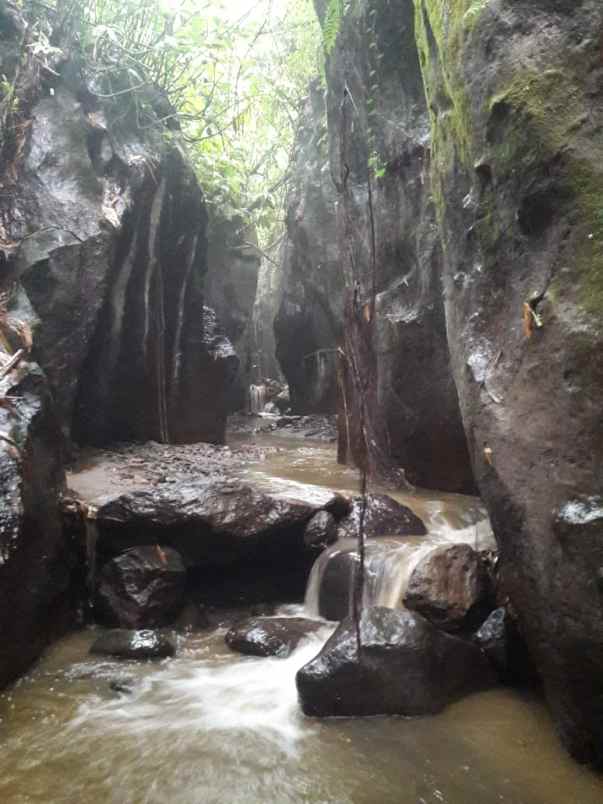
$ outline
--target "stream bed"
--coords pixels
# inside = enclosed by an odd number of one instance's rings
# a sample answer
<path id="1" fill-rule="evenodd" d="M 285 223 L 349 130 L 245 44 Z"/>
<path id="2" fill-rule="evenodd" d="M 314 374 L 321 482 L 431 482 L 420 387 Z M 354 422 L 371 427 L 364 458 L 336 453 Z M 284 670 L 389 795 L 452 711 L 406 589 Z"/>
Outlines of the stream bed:
<path id="1" fill-rule="evenodd" d="M 0 696 L 0 803 L 7 804 L 280 804 L 602 804 L 603 779 L 573 762 L 561 749 L 544 705 L 533 696 L 503 687 L 473 695 L 432 717 L 310 720 L 299 712 L 294 678 L 296 670 L 316 654 L 333 628 L 332 623 L 305 639 L 288 659 L 243 657 L 229 652 L 223 637 L 238 612 L 223 611 L 208 631 L 177 634 L 178 657 L 154 663 L 122 662 L 88 655 L 88 650 L 99 629 L 89 628 L 57 642 L 30 674 Z M 335 464 L 332 446 L 265 437 L 282 449 L 241 470 L 245 477 L 274 488 L 282 480 L 353 490 L 358 484 L 354 473 Z M 478 499 L 420 492 L 393 495 L 419 513 L 435 540 L 451 535 L 463 540 L 487 543 L 491 535 Z M 299 616 L 301 606 L 285 606 L 279 613 Z"/>

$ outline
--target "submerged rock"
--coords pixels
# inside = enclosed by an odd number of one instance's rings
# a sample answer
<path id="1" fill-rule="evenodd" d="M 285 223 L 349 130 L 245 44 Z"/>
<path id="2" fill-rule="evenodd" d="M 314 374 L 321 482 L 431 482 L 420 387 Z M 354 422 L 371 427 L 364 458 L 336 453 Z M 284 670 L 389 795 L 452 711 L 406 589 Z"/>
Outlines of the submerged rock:
<path id="1" fill-rule="evenodd" d="M 449 631 L 455 631 L 470 627 L 483 619 L 488 609 L 491 597 L 490 579 L 486 568 L 479 554 L 468 544 L 455 544 L 438 547 L 421 560 L 410 577 L 408 586 L 404 599 L 405 606 L 420 613 L 435 625 Z"/>
<path id="2" fill-rule="evenodd" d="M 90 649 L 91 654 L 108 655 L 126 659 L 149 659 L 170 657 L 175 655 L 176 649 L 175 645 L 168 637 L 153 630 L 138 630 L 114 629 L 104 633 L 95 640 Z"/>
<path id="3" fill-rule="evenodd" d="M 180 555 L 173 549 L 156 544 L 131 548 L 105 564 L 99 576 L 95 599 L 95 612 L 101 621 L 119 625 L 126 628 L 152 628 L 170 624 L 176 619 L 185 602 L 186 572 Z"/>
<path id="4" fill-rule="evenodd" d="M 366 716 L 383 714 L 416 716 L 438 712 L 454 699 L 490 683 L 491 678 L 487 661 L 475 645 L 440 631 L 419 615 L 412 612 L 375 607 L 363 611 L 360 624 L 361 651 L 358 655 L 355 626 L 351 617 L 343 621 L 317 657 L 298 671 L 296 681 L 302 709 L 307 716 Z"/>
<path id="5" fill-rule="evenodd" d="M 385 494 L 369 494 L 367 498 L 367 506 L 364 523 L 364 530 L 366 538 L 374 538 L 382 536 L 426 535 L 427 531 L 423 522 L 411 509 Z M 362 497 L 353 497 L 351 512 L 338 524 L 338 538 L 356 538 L 358 533 L 362 507 Z"/>
<path id="6" fill-rule="evenodd" d="M 245 654 L 264 657 L 269 656 L 287 657 L 297 646 L 302 638 L 318 630 L 323 624 L 315 620 L 295 617 L 255 617 L 237 624 L 228 631 L 225 638 L 227 644 L 232 650 Z"/>

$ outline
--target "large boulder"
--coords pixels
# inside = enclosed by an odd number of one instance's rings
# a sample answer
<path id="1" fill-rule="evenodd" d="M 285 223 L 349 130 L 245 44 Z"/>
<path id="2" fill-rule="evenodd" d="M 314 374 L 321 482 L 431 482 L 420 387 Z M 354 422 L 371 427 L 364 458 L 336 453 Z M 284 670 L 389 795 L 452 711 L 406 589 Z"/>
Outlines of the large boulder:
<path id="1" fill-rule="evenodd" d="M 451 360 L 479 489 L 488 509 L 500 550 L 502 575 L 564 742 L 577 758 L 603 763 L 603 597 L 599 579 L 603 560 L 603 499 L 601 401 L 603 386 L 603 221 L 600 189 L 603 181 L 603 65 L 601 59 L 603 6 L 599 0 L 522 0 L 456 4 L 453 12 L 448 0 L 417 0 L 417 38 L 432 127 L 434 187 L 445 254 L 443 281 Z"/>
<path id="2" fill-rule="evenodd" d="M 479 554 L 468 544 L 452 544 L 436 548 L 420 561 L 411 575 L 404 599 L 404 603 L 407 608 L 418 612 L 437 626 L 449 631 L 456 631 L 470 628 L 483 620 L 492 599 L 492 592 L 488 571 Z"/>
<path id="3" fill-rule="evenodd" d="M 93 643 L 90 649 L 91 654 L 112 656 L 124 659 L 156 659 L 174 656 L 176 649 L 175 645 L 167 636 L 152 630 L 140 630 L 114 629 L 101 634 Z"/>
<path id="4" fill-rule="evenodd" d="M 102 621 L 133 629 L 160 627 L 172 623 L 177 618 L 185 602 L 186 584 L 186 572 L 181 557 L 175 550 L 155 544 L 132 548 L 106 563 L 100 572 L 95 598 L 95 613 Z"/>
<path id="5" fill-rule="evenodd" d="M 304 536 L 307 525 L 317 512 L 325 510 L 340 516 L 348 507 L 347 501 L 335 492 L 313 487 L 302 488 L 285 486 L 268 493 L 239 481 L 217 481 L 208 483 L 200 480 L 170 488 L 148 487 L 101 500 L 96 515 L 96 525 L 99 531 L 99 551 L 118 552 L 135 545 L 155 541 L 177 549 L 189 565 L 224 565 L 245 559 L 262 558 L 283 564 L 299 559 L 305 553 Z"/>
<path id="6" fill-rule="evenodd" d="M 373 538 L 387 536 L 425 535 L 427 531 L 423 522 L 411 509 L 385 494 L 368 494 L 364 522 L 364 533 L 367 538 Z M 350 513 L 338 524 L 338 539 L 351 538 L 356 538 L 359 530 L 363 501 L 362 497 L 353 497 Z"/>
<path id="7" fill-rule="evenodd" d="M 477 646 L 440 631 L 418 614 L 376 607 L 363 610 L 360 623 L 361 649 L 359 653 L 355 625 L 351 617 L 344 620 L 316 658 L 299 670 L 295 678 L 304 714 L 315 716 L 423 715 L 438 712 L 453 700 L 488 683 L 490 676 L 486 661 Z"/>
<path id="8" fill-rule="evenodd" d="M 299 617 L 255 617 L 241 622 L 232 627 L 227 633 L 225 639 L 228 646 L 233 650 L 240 653 L 261 657 L 274 656 L 286 659 L 304 637 L 315 632 L 322 627 L 322 623 L 318 621 Z"/>

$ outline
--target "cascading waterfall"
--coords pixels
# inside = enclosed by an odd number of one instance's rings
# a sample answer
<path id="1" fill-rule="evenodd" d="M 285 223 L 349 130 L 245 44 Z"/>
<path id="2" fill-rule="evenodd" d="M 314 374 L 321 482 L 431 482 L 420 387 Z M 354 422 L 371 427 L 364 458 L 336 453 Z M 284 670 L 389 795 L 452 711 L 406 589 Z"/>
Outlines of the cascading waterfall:
<path id="1" fill-rule="evenodd" d="M 420 561 L 432 551 L 441 545 L 459 543 L 468 543 L 478 549 L 495 547 L 488 518 L 466 527 L 453 528 L 441 512 L 434 514 L 427 537 L 390 537 L 367 539 L 366 544 L 365 573 L 363 597 L 363 607 L 378 606 L 395 609 L 403 607 L 403 599 L 412 573 Z M 337 611 L 337 620 L 346 613 L 351 613 L 354 578 L 358 565 L 357 541 L 349 538 L 338 540 L 321 554 L 314 564 L 309 577 L 305 599 L 306 616 L 329 618 L 329 612 Z M 334 606 L 332 599 L 335 595 L 339 599 Z"/>
<path id="2" fill-rule="evenodd" d="M 363 607 L 382 606 L 393 609 L 402 607 L 402 601 L 412 572 L 422 558 L 442 543 L 438 538 L 405 537 L 401 538 L 372 539 L 366 541 L 365 578 L 363 590 Z M 308 581 L 305 599 L 306 615 L 312 617 L 326 617 L 331 609 L 329 598 L 333 593 L 345 597 L 343 605 L 351 613 L 353 581 L 358 564 L 357 545 L 355 540 L 343 539 L 328 547 L 315 562 Z M 339 565 L 332 574 L 336 560 Z"/>
<path id="3" fill-rule="evenodd" d="M 262 384 L 258 385 L 254 385 L 252 384 L 249 389 L 249 394 L 250 412 L 253 414 L 258 414 L 262 412 L 266 403 L 266 386 Z"/>

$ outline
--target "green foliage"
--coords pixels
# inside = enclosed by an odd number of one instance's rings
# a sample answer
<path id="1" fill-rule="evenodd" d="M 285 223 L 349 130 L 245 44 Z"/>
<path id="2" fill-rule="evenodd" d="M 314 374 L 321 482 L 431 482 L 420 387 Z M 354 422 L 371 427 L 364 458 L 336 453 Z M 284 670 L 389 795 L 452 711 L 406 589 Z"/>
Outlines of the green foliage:
<path id="1" fill-rule="evenodd" d="M 328 0 L 328 4 L 325 13 L 323 25 L 323 46 L 326 54 L 329 55 L 335 46 L 344 13 L 344 4 L 343 0 Z"/>
<path id="2" fill-rule="evenodd" d="M 309 81 L 320 72 L 320 31 L 311 0 L 248 0 L 235 4 L 226 0 L 76 0 L 68 4 L 60 1 L 47 12 L 55 35 L 52 44 L 75 43 L 84 54 L 87 72 L 92 75 L 97 95 L 142 130 L 161 124 L 168 136 L 177 119 L 213 214 L 243 220 L 259 228 L 260 240 L 266 242 L 279 222 L 295 131 Z"/>

